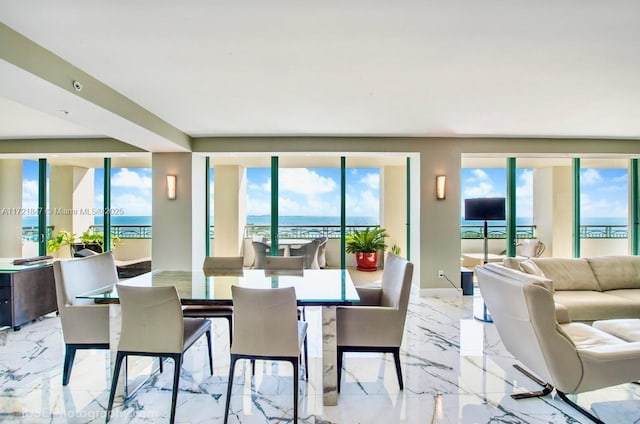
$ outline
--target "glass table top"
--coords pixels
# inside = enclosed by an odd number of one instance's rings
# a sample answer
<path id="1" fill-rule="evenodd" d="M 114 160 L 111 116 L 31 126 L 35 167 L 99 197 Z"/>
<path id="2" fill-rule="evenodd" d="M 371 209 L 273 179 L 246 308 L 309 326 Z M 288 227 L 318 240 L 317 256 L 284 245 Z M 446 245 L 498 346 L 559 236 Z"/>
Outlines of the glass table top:
<path id="1" fill-rule="evenodd" d="M 53 259 L 49 260 L 45 260 L 38 262 L 31 263 L 20 265 L 14 265 L 13 262 L 16 258 L 0 258 L 0 273 L 13 273 L 25 270 L 35 269 L 34 268 L 50 266 L 54 261 Z"/>
<path id="2" fill-rule="evenodd" d="M 247 270 L 236 275 L 230 274 L 207 275 L 201 270 L 184 271 L 166 270 L 153 271 L 130 279 L 122 280 L 119 284 L 148 287 L 157 286 L 176 286 L 180 297 L 184 304 L 232 304 L 231 286 L 236 285 L 253 288 L 273 288 L 294 286 L 296 290 L 296 296 L 300 305 L 346 305 L 360 301 L 358 294 L 347 270 L 304 270 L 303 274 L 299 275 L 265 274 L 265 270 Z M 118 299 L 117 287 L 111 285 L 94 291 L 77 296 L 78 298 L 91 299 L 98 303 L 116 303 Z"/>

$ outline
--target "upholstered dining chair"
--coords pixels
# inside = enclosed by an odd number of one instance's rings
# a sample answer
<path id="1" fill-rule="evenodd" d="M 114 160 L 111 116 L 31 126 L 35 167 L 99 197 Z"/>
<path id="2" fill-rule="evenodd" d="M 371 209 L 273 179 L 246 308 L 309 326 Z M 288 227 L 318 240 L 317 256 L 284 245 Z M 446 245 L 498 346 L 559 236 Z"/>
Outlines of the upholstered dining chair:
<path id="1" fill-rule="evenodd" d="M 236 286 L 232 286 L 232 295 L 235 311 L 234 330 L 236 335 L 234 343 L 231 347 L 231 359 L 226 399 L 224 424 L 227 424 L 236 362 L 240 359 L 287 361 L 293 365 L 293 387 L 294 413 L 293 422 L 297 423 L 298 413 L 298 394 L 299 358 L 303 342 L 306 337 L 307 323 L 298 321 L 297 315 L 295 287 L 291 287 L 267 289 L 255 289 Z"/>
<path id="2" fill-rule="evenodd" d="M 265 259 L 265 274 L 285 274 L 302 275 L 304 268 L 304 258 L 301 256 L 267 256 Z"/>
<path id="3" fill-rule="evenodd" d="M 320 269 L 318 262 L 318 252 L 320 243 L 319 239 L 315 239 L 299 248 L 293 249 L 293 247 L 290 251 L 292 256 L 302 256 L 304 259 L 304 269 Z"/>
<path id="4" fill-rule="evenodd" d="M 210 373 L 213 374 L 211 339 L 211 324 L 209 320 L 197 318 L 183 318 L 182 309 L 177 289 L 173 286 L 155 287 L 139 287 L 116 284 L 122 310 L 121 333 L 116 358 L 106 416 L 107 423 L 110 418 L 122 362 L 128 356 L 149 356 L 163 358 L 168 357 L 174 359 L 174 372 L 170 418 L 170 423 L 174 424 L 180 373 L 184 354 L 201 336 L 206 334 L 208 347 Z"/>
<path id="5" fill-rule="evenodd" d="M 109 327 L 109 306 L 96 304 L 92 300 L 82 299 L 76 299 L 77 295 L 117 283 L 118 276 L 112 251 L 87 257 L 55 261 L 53 265 L 58 309 L 60 316 L 65 347 L 65 354 L 62 378 L 62 385 L 68 385 L 76 352 L 79 349 L 109 349 L 110 332 Z"/>
<path id="6" fill-rule="evenodd" d="M 190 318 L 223 318 L 227 320 L 229 332 L 229 343 L 232 344 L 233 340 L 232 324 L 233 316 L 233 306 L 219 305 L 190 305 L 183 308 L 183 316 Z M 243 264 L 244 258 L 240 256 L 238 257 L 205 257 L 203 265 L 203 270 L 206 275 L 243 275 Z"/>
<path id="7" fill-rule="evenodd" d="M 336 322 L 337 330 L 337 351 L 338 391 L 340 391 L 340 383 L 342 371 L 343 357 L 344 352 L 380 352 L 393 354 L 399 386 L 402 391 L 404 387 L 400 363 L 399 352 L 404 330 L 413 273 L 413 264 L 405 259 L 389 253 L 384 264 L 381 287 L 377 288 L 361 287 L 356 287 L 361 300 L 356 306 L 341 306 L 337 308 Z"/>

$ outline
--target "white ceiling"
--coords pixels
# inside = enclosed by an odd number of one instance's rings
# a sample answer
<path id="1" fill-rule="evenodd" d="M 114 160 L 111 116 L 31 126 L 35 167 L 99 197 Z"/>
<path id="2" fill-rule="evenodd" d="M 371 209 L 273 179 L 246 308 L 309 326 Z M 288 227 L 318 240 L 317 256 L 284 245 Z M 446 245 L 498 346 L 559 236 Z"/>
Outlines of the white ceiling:
<path id="1" fill-rule="evenodd" d="M 599 0 L 521 1 L 489 0 L 306 1 L 302 0 L 242 1 L 198 0 L 83 0 L 9 0 L 0 2 L 0 21 L 123 95 L 188 136 L 316 135 L 477 136 L 521 137 L 640 138 L 640 2 L 636 0 L 604 2 Z M 0 139 L 56 137 L 111 136 L 152 151 L 114 125 L 83 117 L 82 110 L 65 114 L 65 100 L 54 91 L 20 81 L 25 70 L 0 63 Z"/>

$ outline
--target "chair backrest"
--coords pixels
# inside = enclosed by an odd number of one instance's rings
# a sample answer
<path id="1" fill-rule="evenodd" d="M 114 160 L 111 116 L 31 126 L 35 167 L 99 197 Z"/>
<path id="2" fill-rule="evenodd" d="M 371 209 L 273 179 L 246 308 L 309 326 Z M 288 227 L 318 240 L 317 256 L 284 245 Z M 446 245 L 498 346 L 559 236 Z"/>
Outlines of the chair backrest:
<path id="1" fill-rule="evenodd" d="M 85 257 L 66 260 L 59 260 L 54 263 L 54 275 L 56 287 L 58 309 L 62 315 L 64 308 L 73 305 L 93 304 L 94 302 L 88 299 L 76 299 L 77 295 L 118 283 L 118 277 L 114 257 L 112 252 L 104 253 Z"/>
<path id="2" fill-rule="evenodd" d="M 318 252 L 320 243 L 319 239 L 315 239 L 297 249 L 292 249 L 292 255 L 298 255 L 304 257 L 304 269 L 320 269 L 318 262 Z"/>
<path id="3" fill-rule="evenodd" d="M 413 264 L 405 259 L 389 253 L 386 258 L 382 275 L 382 290 L 380 306 L 391 307 L 401 310 L 406 314 L 411 288 L 411 284 L 413 273 Z"/>
<path id="4" fill-rule="evenodd" d="M 269 250 L 269 245 L 260 241 L 252 240 L 252 244 L 254 251 L 254 263 L 253 267 L 256 269 L 264 269 L 265 263 L 265 258 Z"/>
<path id="5" fill-rule="evenodd" d="M 243 270 L 243 256 L 237 257 L 205 257 L 203 265 L 203 270 L 206 275 L 213 274 L 220 272 L 223 273 L 241 273 Z"/>
<path id="6" fill-rule="evenodd" d="M 301 256 L 267 256 L 265 259 L 265 273 L 274 273 L 281 274 L 285 273 L 289 274 L 302 275 L 304 267 L 304 258 Z"/>
<path id="7" fill-rule="evenodd" d="M 299 354 L 296 293 L 294 287 L 266 289 L 252 289 L 233 285 L 231 288 L 234 308 L 234 338 L 230 353 L 258 356 L 295 356 Z"/>
<path id="8" fill-rule="evenodd" d="M 497 264 L 488 264 L 483 267 L 476 267 L 476 273 L 482 296 L 504 345 L 513 356 L 540 377 L 564 391 L 571 392 L 578 386 L 582 377 L 582 364 L 574 344 L 556 321 L 555 306 L 552 293 L 548 289 L 550 282 L 545 278 L 504 268 Z"/>
<path id="9" fill-rule="evenodd" d="M 117 284 L 117 288 L 122 311 L 122 326 L 118 350 L 133 352 L 164 353 L 182 353 L 184 344 L 184 329 L 182 309 L 177 290 L 174 286 L 154 287 L 139 287 Z"/>
<path id="10" fill-rule="evenodd" d="M 326 249 L 328 241 L 328 237 L 321 237 L 317 239 L 319 244 L 318 247 L 317 257 L 318 265 L 320 268 L 324 268 L 327 266 L 326 257 Z"/>
<path id="11" fill-rule="evenodd" d="M 539 257 L 543 252 L 545 248 L 545 245 L 537 239 L 526 239 L 521 241 L 519 248 L 519 255 L 524 257 L 531 258 Z"/>

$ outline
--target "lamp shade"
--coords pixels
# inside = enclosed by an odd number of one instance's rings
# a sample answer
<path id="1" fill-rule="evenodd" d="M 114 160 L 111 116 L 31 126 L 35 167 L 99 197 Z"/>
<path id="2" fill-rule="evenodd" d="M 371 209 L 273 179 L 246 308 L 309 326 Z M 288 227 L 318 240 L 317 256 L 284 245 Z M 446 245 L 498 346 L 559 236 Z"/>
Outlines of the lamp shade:
<path id="1" fill-rule="evenodd" d="M 440 175 L 436 176 L 436 199 L 439 200 L 444 200 L 446 197 L 446 176 L 444 175 Z"/>
<path id="2" fill-rule="evenodd" d="M 166 176 L 167 180 L 167 198 L 170 200 L 175 200 L 177 196 L 177 179 L 176 175 L 168 175 Z"/>

